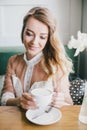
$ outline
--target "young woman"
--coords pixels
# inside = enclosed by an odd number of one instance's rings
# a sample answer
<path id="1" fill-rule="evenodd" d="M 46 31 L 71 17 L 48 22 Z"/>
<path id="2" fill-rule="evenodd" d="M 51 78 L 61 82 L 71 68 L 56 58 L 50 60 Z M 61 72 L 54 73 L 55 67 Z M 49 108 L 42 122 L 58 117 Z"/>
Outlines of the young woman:
<path id="1" fill-rule="evenodd" d="M 2 105 L 16 105 L 20 106 L 24 109 L 34 109 L 38 107 L 37 103 L 33 98 L 30 92 L 31 92 L 32 89 L 39 88 L 43 87 L 51 90 L 55 93 L 53 96 L 52 103 L 51 105 L 55 107 L 59 107 L 72 104 L 72 100 L 69 91 L 69 79 L 68 81 L 69 74 L 72 70 L 72 65 L 71 61 L 69 61 L 67 56 L 66 56 L 63 44 L 62 44 L 58 38 L 57 29 L 57 27 L 54 19 L 51 13 L 47 8 L 39 7 L 34 7 L 28 12 L 24 18 L 23 22 L 23 26 L 21 36 L 22 41 L 26 49 L 26 51 L 24 54 L 12 56 L 9 60 L 7 68 L 7 71 L 5 79 L 4 86 L 2 92 L 2 96 L 1 101 Z"/>

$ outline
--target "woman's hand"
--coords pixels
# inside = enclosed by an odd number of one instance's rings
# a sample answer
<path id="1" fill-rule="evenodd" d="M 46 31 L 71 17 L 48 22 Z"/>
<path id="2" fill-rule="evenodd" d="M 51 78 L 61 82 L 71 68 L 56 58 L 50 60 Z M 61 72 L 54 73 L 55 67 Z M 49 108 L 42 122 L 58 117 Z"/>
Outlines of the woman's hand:
<path id="1" fill-rule="evenodd" d="M 35 99 L 32 97 L 33 96 L 27 93 L 23 93 L 21 97 L 19 99 L 19 106 L 20 104 L 21 108 L 26 109 L 33 109 L 37 108 L 37 105 Z"/>
<path id="2" fill-rule="evenodd" d="M 53 99 L 52 102 L 52 106 L 60 108 L 61 107 L 65 105 L 69 105 L 69 104 L 65 102 L 65 100 L 64 93 L 60 92 L 59 91 L 57 87 L 54 91 Z"/>

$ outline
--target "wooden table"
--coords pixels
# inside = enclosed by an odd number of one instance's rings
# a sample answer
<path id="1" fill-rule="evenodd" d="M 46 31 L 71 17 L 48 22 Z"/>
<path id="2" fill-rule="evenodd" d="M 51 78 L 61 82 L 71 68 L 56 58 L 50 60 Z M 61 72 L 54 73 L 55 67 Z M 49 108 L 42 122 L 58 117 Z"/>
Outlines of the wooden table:
<path id="1" fill-rule="evenodd" d="M 62 113 L 62 117 L 60 121 L 54 124 L 48 125 L 49 126 L 44 126 L 36 125 L 28 121 L 25 116 L 25 112 L 23 111 L 19 108 L 18 107 L 6 106 L 3 107 L 2 105 L 0 108 L 0 130 L 87 130 L 87 126 L 86 124 L 82 124 L 78 119 L 78 115 L 80 110 L 80 106 L 74 106 L 76 105 L 72 106 L 63 107 L 60 109 Z"/>

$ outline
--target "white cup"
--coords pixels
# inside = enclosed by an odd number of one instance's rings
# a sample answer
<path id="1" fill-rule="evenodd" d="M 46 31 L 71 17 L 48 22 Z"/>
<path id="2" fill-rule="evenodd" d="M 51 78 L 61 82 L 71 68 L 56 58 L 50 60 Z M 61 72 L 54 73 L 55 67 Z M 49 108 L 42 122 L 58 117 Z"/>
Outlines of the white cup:
<path id="1" fill-rule="evenodd" d="M 52 91 L 44 88 L 35 88 L 37 89 L 33 89 L 31 92 L 32 96 L 36 99 L 38 107 L 41 108 L 45 107 L 49 105 L 50 105 L 51 101 L 52 101 L 52 97 L 53 93 Z"/>

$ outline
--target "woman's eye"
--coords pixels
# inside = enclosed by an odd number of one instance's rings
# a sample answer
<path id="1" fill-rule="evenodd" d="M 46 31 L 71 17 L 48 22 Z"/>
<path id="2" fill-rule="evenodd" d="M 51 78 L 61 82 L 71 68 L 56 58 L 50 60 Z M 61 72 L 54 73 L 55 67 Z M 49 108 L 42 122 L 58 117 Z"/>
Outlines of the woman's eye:
<path id="1" fill-rule="evenodd" d="M 43 36 L 39 37 L 44 40 L 47 38 L 45 37 L 41 37 Z"/>
<path id="2" fill-rule="evenodd" d="M 28 36 L 32 36 L 34 35 L 28 32 L 26 32 L 26 35 Z"/>

